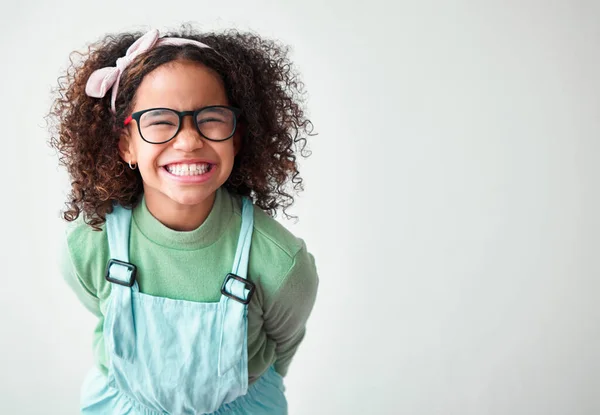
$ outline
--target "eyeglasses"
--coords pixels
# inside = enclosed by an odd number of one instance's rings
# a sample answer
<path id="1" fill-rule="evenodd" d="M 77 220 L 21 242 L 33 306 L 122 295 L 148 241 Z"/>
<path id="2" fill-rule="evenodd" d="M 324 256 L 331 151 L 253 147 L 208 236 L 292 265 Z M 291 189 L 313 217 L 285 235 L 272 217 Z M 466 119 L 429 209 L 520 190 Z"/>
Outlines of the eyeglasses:
<path id="1" fill-rule="evenodd" d="M 224 141 L 230 138 L 234 135 L 237 125 L 237 119 L 241 113 L 240 109 L 228 106 L 208 106 L 192 111 L 178 111 L 167 108 L 153 108 L 140 111 L 134 113 L 125 120 L 124 125 L 127 126 L 132 120 L 136 121 L 139 133 L 143 140 L 152 144 L 163 144 L 173 139 L 181 129 L 183 117 L 189 115 L 193 117 L 196 128 L 200 135 L 206 139 L 212 141 Z"/>

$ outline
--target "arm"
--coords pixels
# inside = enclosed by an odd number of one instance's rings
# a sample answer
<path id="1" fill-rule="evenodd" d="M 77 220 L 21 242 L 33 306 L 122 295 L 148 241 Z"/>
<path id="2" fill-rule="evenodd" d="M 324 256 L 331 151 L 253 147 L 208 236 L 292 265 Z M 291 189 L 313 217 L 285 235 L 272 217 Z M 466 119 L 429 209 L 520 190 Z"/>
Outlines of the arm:
<path id="1" fill-rule="evenodd" d="M 304 337 L 306 329 L 306 324 L 312 310 L 316 297 L 319 282 L 313 256 L 307 252 L 304 243 L 300 250 L 293 259 L 292 265 L 281 285 L 265 304 L 264 325 L 268 337 L 274 340 L 276 344 L 276 356 L 275 369 L 282 376 L 286 375 L 291 361 Z"/>
<path id="2" fill-rule="evenodd" d="M 66 283 L 74 292 L 81 303 L 91 312 L 98 317 L 102 316 L 99 305 L 99 300 L 89 287 L 88 288 L 77 273 L 72 260 L 70 250 L 68 245 L 67 236 L 63 239 L 60 260 L 60 271 Z"/>
<path id="3" fill-rule="evenodd" d="M 100 302 L 92 283 L 81 278 L 74 264 L 72 251 L 69 247 L 69 230 L 67 234 L 63 240 L 60 251 L 60 271 L 67 285 L 72 289 L 76 296 L 86 309 L 93 313 L 98 319 L 93 335 L 93 350 L 96 363 L 101 371 L 105 375 L 109 372 L 105 364 L 108 360 L 106 353 L 103 335 L 104 316 L 101 311 Z M 71 240 L 72 246 L 77 247 L 82 242 L 77 240 Z"/>

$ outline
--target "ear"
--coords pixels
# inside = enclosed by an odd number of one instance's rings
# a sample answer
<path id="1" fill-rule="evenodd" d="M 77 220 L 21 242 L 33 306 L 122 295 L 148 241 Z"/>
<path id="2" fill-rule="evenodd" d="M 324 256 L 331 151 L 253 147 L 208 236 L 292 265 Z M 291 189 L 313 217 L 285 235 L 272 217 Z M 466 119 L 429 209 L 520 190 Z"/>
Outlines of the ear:
<path id="1" fill-rule="evenodd" d="M 132 162 L 136 162 L 137 160 L 134 147 L 132 138 L 127 129 L 125 129 L 119 139 L 118 145 L 120 157 L 127 163 Z"/>

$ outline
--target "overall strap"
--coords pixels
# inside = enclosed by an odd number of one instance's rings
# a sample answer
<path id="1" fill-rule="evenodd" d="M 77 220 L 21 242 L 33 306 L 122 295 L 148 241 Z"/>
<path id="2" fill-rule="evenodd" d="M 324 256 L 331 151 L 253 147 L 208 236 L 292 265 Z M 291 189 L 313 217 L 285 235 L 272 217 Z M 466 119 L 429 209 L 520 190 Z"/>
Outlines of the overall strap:
<path id="1" fill-rule="evenodd" d="M 248 267 L 250 249 L 254 222 L 253 205 L 250 199 L 244 197 L 243 201 L 241 230 L 239 235 L 236 253 L 232 273 L 246 280 Z"/>
<path id="2" fill-rule="evenodd" d="M 111 259 L 107 266 L 106 279 L 113 283 L 111 289 L 111 306 L 113 315 L 110 321 L 112 325 L 111 329 L 113 333 L 119 336 L 119 341 L 113 345 L 115 354 L 126 360 L 131 360 L 135 344 L 135 332 L 133 316 L 132 291 L 139 290 L 135 277 L 136 266 L 129 263 L 129 242 L 132 211 L 115 204 L 113 212 L 106 216 L 106 228 Z"/>
<path id="3" fill-rule="evenodd" d="M 223 294 L 220 302 L 222 309 L 222 320 L 220 342 L 219 365 L 219 377 L 235 364 L 239 362 L 247 344 L 246 321 L 248 304 L 254 291 L 254 285 L 247 278 L 248 265 L 254 222 L 253 202 L 247 197 L 243 198 L 242 221 L 232 273 L 227 276 L 223 285 Z"/>

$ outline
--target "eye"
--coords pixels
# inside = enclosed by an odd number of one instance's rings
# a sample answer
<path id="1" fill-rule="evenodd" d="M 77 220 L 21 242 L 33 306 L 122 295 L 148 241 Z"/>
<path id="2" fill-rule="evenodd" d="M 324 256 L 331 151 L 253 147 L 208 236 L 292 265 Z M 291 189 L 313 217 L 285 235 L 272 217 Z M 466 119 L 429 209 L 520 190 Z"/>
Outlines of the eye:
<path id="1" fill-rule="evenodd" d="M 208 107 L 203 110 L 197 114 L 197 121 L 198 125 L 210 123 L 229 124 L 233 121 L 233 114 L 230 109 L 226 108 L 222 108 Z"/>
<path id="2" fill-rule="evenodd" d="M 170 110 L 162 109 L 155 110 L 151 110 L 143 114 L 140 120 L 142 128 L 148 128 L 152 127 L 156 128 L 163 127 L 175 127 L 178 125 L 179 119 L 178 115 Z"/>
<path id="3" fill-rule="evenodd" d="M 152 122 L 147 126 L 164 125 L 172 126 L 176 125 L 172 122 L 167 120 L 159 120 Z"/>
<path id="4" fill-rule="evenodd" d="M 216 118 L 203 118 L 205 119 L 200 119 L 199 118 L 198 123 L 201 124 L 209 122 L 221 122 L 219 123 L 225 122 L 224 120 Z"/>

